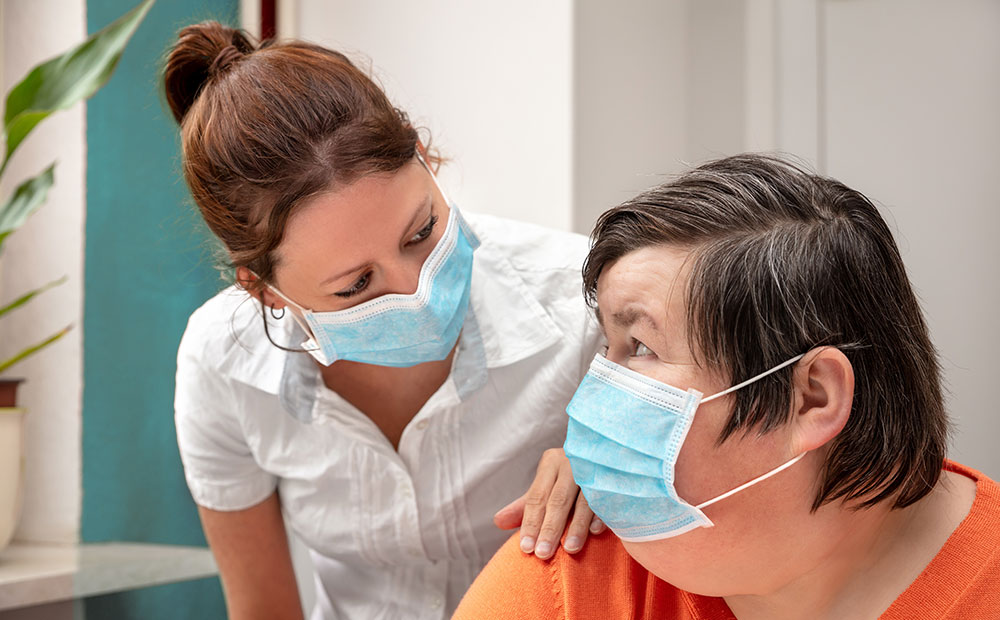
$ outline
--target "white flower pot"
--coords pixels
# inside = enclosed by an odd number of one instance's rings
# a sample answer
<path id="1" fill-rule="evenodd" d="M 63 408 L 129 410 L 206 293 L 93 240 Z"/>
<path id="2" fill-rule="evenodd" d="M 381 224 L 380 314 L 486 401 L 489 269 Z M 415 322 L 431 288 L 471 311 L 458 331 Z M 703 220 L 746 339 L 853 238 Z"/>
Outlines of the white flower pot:
<path id="1" fill-rule="evenodd" d="M 20 513 L 23 493 L 24 467 L 24 420 L 25 410 L 21 408 L 0 408 L 0 550 L 4 549 L 12 538 Z"/>

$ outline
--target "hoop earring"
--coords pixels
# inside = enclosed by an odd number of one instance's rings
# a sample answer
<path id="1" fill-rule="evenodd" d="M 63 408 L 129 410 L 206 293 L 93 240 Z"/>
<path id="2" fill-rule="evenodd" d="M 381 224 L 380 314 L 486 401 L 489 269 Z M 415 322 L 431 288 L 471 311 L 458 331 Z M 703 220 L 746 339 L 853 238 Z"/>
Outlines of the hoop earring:
<path id="1" fill-rule="evenodd" d="M 270 306 L 270 311 L 271 315 L 275 320 L 279 320 L 283 318 L 286 310 L 284 306 L 280 310 L 280 315 L 276 314 L 275 305 Z"/>

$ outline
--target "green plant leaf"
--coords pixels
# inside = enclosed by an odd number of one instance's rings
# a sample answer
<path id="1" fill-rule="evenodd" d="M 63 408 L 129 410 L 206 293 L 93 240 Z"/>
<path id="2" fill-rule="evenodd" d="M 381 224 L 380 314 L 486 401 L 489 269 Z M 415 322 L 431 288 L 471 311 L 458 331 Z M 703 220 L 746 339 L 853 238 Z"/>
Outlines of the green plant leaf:
<path id="1" fill-rule="evenodd" d="M 28 347 L 12 357 L 4 361 L 0 362 L 0 374 L 10 367 L 58 340 L 68 333 L 73 325 L 69 325 L 50 337 L 39 343 Z"/>
<path id="2" fill-rule="evenodd" d="M 5 169 L 12 154 L 36 125 L 54 111 L 65 109 L 92 95 L 107 82 L 115 68 L 129 40 L 155 0 L 144 0 L 143 2 L 117 20 L 91 36 L 81 44 L 58 57 L 49 60 L 37 66 L 8 93 L 4 114 L 4 132 L 6 136 L 6 151 L 0 173 Z"/>
<path id="3" fill-rule="evenodd" d="M 31 214 L 43 204 L 54 181 L 54 163 L 43 172 L 19 185 L 14 192 L 0 207 L 0 249 L 6 237 L 21 226 Z"/>
<path id="4" fill-rule="evenodd" d="M 1 316 L 23 305 L 29 301 L 34 297 L 54 287 L 63 284 L 68 280 L 66 275 L 39 288 L 29 292 L 23 295 L 12 302 L 0 308 L 0 316 Z"/>

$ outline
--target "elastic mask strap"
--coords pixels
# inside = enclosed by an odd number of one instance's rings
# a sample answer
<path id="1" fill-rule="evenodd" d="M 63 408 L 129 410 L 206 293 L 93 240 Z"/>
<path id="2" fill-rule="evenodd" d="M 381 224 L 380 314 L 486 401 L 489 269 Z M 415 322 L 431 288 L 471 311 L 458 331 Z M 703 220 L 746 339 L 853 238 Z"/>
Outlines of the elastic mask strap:
<path id="1" fill-rule="evenodd" d="M 418 148 L 416 154 L 420 162 L 425 168 L 432 178 L 433 182 L 444 199 L 446 204 L 451 208 L 451 203 L 447 197 L 447 195 L 439 182 L 435 173 L 431 169 Z"/>
<path id="2" fill-rule="evenodd" d="M 723 494 L 717 497 L 702 503 L 696 506 L 699 510 L 731 496 L 770 477 L 771 477 L 792 466 L 804 457 L 808 453 L 804 452 L 782 465 Z"/>
<path id="3" fill-rule="evenodd" d="M 448 207 L 452 211 L 456 211 L 455 215 L 458 223 L 474 250 L 478 248 L 481 242 L 478 237 L 470 227 L 463 217 L 457 212 L 457 208 L 448 198 L 436 175 L 431 169 L 418 148 L 416 155 L 429 174 Z"/>
<path id="4" fill-rule="evenodd" d="M 269 289 L 289 305 L 295 308 L 304 313 L 306 310 L 291 300 L 283 294 L 275 287 L 268 285 Z"/>
<path id="5" fill-rule="evenodd" d="M 280 292 L 275 286 L 267 285 L 270 290 L 288 304 L 304 314 L 309 312 Z M 305 333 L 309 337 L 315 339 L 306 321 L 300 318 L 295 312 L 290 313 L 292 318 Z M 259 279 L 261 278 L 251 271 L 252 274 Z"/>
<path id="6" fill-rule="evenodd" d="M 739 384 L 706 398 L 702 399 L 702 403 L 708 402 L 727 394 L 738 390 L 757 381 L 762 378 L 795 363 L 804 357 L 805 352 L 784 362 L 775 367 L 749 379 Z"/>

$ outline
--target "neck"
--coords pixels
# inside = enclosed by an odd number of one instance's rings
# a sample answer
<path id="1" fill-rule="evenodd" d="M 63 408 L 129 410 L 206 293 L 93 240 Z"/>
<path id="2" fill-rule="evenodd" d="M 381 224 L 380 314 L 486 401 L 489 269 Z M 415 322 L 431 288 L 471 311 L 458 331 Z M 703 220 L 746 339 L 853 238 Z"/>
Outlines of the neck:
<path id="1" fill-rule="evenodd" d="M 817 539 L 825 551 L 813 554 L 815 561 L 803 568 L 797 577 L 766 594 L 733 596 L 724 598 L 739 620 L 779 620 L 808 617 L 818 619 L 877 617 L 916 579 L 968 513 L 975 495 L 975 482 L 945 472 L 941 481 L 930 494 L 907 508 L 895 510 L 880 506 L 858 511 L 838 507 L 834 527 L 825 528 L 825 534 Z"/>
<path id="2" fill-rule="evenodd" d="M 765 594 L 726 597 L 726 602 L 739 620 L 754 620 L 761 619 L 780 620 L 807 617 L 818 619 L 827 618 L 838 605 L 838 600 L 858 575 L 869 573 L 880 557 L 885 555 L 893 529 L 892 524 L 900 517 L 880 508 L 873 508 L 845 519 L 838 528 L 827 528 L 824 550 L 807 555 L 815 559 L 790 581 Z M 877 617 L 877 613 L 868 617 Z"/>
<path id="3" fill-rule="evenodd" d="M 338 361 L 328 367 L 320 366 L 324 384 L 362 412 L 376 424 L 394 448 L 398 448 L 399 441 L 406 426 L 435 392 L 440 388 L 449 375 L 455 352 L 454 348 L 446 359 L 403 368 L 379 366 L 347 361 Z"/>

